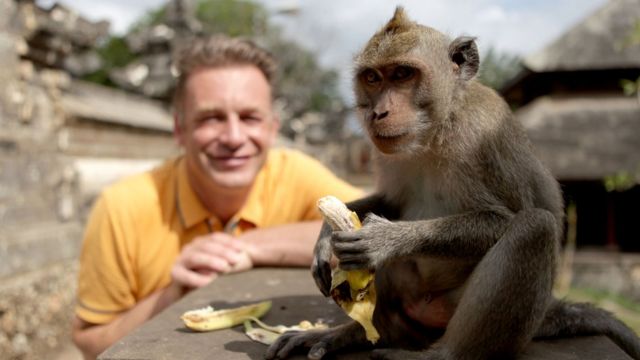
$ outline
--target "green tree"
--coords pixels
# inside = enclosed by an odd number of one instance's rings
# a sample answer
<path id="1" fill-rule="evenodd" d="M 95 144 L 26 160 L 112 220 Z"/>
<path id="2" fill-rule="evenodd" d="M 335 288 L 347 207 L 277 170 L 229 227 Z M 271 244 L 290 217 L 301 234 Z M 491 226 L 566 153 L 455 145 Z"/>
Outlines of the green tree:
<path id="1" fill-rule="evenodd" d="M 95 72 L 85 76 L 85 80 L 113 87 L 115 84 L 109 79 L 109 72 L 116 68 L 122 67 L 134 60 L 137 56 L 131 52 L 126 43 L 124 37 L 118 36 L 111 36 L 97 50 L 102 62 L 102 67 Z"/>
<path id="2" fill-rule="evenodd" d="M 201 22 L 203 26 L 203 32 L 208 33 L 224 33 L 231 36 L 250 36 L 254 37 L 269 31 L 268 16 L 266 9 L 262 6 L 252 1 L 224 0 L 200 0 L 197 5 L 196 12 L 196 16 Z"/>
<path id="3" fill-rule="evenodd" d="M 241 36 L 250 37 L 270 50 L 279 61 L 280 71 L 276 85 L 277 95 L 286 103 L 286 109 L 291 118 L 299 117 L 309 111 L 321 113 L 326 117 L 326 128 L 335 135 L 341 132 L 346 106 L 338 91 L 338 73 L 334 70 L 321 67 L 313 53 L 294 42 L 284 38 L 280 29 L 269 22 L 267 9 L 260 4 L 250 0 L 199 0 L 195 7 L 195 16 L 202 26 L 201 32 L 206 34 L 223 33 L 232 36 Z M 87 77 L 88 80 L 111 86 L 115 86 L 109 79 L 108 72 L 115 68 L 122 67 L 139 57 L 128 49 L 124 40 L 127 35 L 153 25 L 157 25 L 165 22 L 165 6 L 150 11 L 134 23 L 124 37 L 111 36 L 99 50 L 104 66 L 99 71 Z M 285 118 L 282 126 L 284 135 L 293 136 L 293 131 Z"/>
<path id="4" fill-rule="evenodd" d="M 496 90 L 500 90 L 506 83 L 512 79 L 523 69 L 520 57 L 505 53 L 501 53 L 491 47 L 481 59 L 480 69 L 478 79 L 484 84 Z"/>

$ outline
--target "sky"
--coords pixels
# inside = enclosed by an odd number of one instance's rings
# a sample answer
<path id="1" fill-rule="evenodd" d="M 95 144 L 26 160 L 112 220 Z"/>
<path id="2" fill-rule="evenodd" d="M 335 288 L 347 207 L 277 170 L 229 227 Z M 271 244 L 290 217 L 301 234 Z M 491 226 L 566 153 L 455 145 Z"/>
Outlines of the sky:
<path id="1" fill-rule="evenodd" d="M 380 28 L 392 15 L 396 5 L 404 6 L 410 17 L 421 23 L 435 28 L 453 37 L 461 35 L 475 35 L 481 54 L 489 48 L 516 55 L 525 56 L 541 49 L 571 27 L 605 4 L 608 0 L 405 0 L 399 1 L 377 0 L 257 0 L 265 5 L 271 14 L 272 21 L 283 25 L 286 35 L 316 53 L 323 65 L 340 69 L 342 87 L 348 87 L 351 60 L 372 34 Z M 160 6 L 165 0 L 58 0 L 63 4 L 75 10 L 91 20 L 110 20 L 113 33 L 124 33 L 130 24 L 150 9 Z M 297 14 L 293 16 L 279 13 L 284 8 L 298 8 Z M 46 7 L 55 1 L 49 0 L 37 0 Z"/>

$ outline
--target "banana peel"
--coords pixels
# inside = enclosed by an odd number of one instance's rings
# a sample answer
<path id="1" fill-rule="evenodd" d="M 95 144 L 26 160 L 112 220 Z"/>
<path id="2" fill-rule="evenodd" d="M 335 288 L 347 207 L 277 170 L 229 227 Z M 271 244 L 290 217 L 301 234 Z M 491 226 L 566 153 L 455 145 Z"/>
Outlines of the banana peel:
<path id="1" fill-rule="evenodd" d="M 267 345 L 271 345 L 277 340 L 279 336 L 287 331 L 304 331 L 329 328 L 328 326 L 322 322 L 317 322 L 314 324 L 306 320 L 301 321 L 298 325 L 289 326 L 281 325 L 271 326 L 264 323 L 257 318 L 253 318 L 244 322 L 245 334 L 252 340 Z M 253 321 L 260 327 L 254 328 L 251 323 Z"/>
<path id="2" fill-rule="evenodd" d="M 271 326 L 258 319 L 268 312 L 272 305 L 272 301 L 263 301 L 263 302 L 227 309 L 219 310 L 215 311 L 211 306 L 185 312 L 181 317 L 186 326 L 194 331 L 203 332 L 229 328 L 244 323 L 245 333 L 252 340 L 268 345 L 274 343 L 280 335 L 287 331 L 304 331 L 318 329 L 326 329 L 327 325 L 322 322 L 311 323 L 310 321 L 304 320 L 297 325 L 289 326 L 281 325 Z M 254 328 L 250 323 L 254 322 L 260 327 Z"/>
<path id="3" fill-rule="evenodd" d="M 272 303 L 270 300 L 229 309 L 215 310 L 209 306 L 204 308 L 185 312 L 181 317 L 186 327 L 193 330 L 202 332 L 223 329 L 235 326 L 241 324 L 246 320 L 253 318 L 257 319 L 263 316 L 270 310 Z"/>
<path id="4" fill-rule="evenodd" d="M 343 309 L 348 316 L 356 321 L 364 328 L 367 340 L 374 344 L 381 337 L 372 322 L 376 301 L 376 292 L 374 282 L 374 272 L 367 269 L 362 269 L 346 271 L 341 269 L 339 265 L 332 272 L 332 281 L 330 293 L 335 302 Z M 353 231 L 363 227 L 356 213 L 349 210 L 345 204 L 333 196 L 327 196 L 320 199 L 317 204 L 326 221 L 334 231 Z"/>

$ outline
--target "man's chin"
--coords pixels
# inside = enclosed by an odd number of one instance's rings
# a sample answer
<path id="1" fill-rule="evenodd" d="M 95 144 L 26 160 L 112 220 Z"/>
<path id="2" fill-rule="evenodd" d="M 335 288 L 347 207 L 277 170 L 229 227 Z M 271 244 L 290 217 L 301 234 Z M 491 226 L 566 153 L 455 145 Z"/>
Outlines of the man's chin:
<path id="1" fill-rule="evenodd" d="M 218 187 L 230 190 L 239 190 L 244 189 L 249 187 L 254 183 L 255 177 L 250 174 L 244 173 L 240 174 L 236 173 L 228 173 L 224 174 L 216 174 L 211 177 L 212 182 L 216 184 Z"/>

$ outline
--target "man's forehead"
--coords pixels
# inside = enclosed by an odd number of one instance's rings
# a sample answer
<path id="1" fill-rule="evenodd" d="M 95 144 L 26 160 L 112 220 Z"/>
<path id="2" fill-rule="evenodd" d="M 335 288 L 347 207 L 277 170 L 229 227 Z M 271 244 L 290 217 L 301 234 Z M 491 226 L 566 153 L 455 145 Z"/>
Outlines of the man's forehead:
<path id="1" fill-rule="evenodd" d="M 185 100 L 192 105 L 208 108 L 221 106 L 225 104 L 241 104 L 245 107 L 263 108 L 271 103 L 272 97 L 271 87 L 262 73 L 254 66 L 235 66 L 231 67 L 220 67 L 201 69 L 189 76 L 185 85 Z"/>

